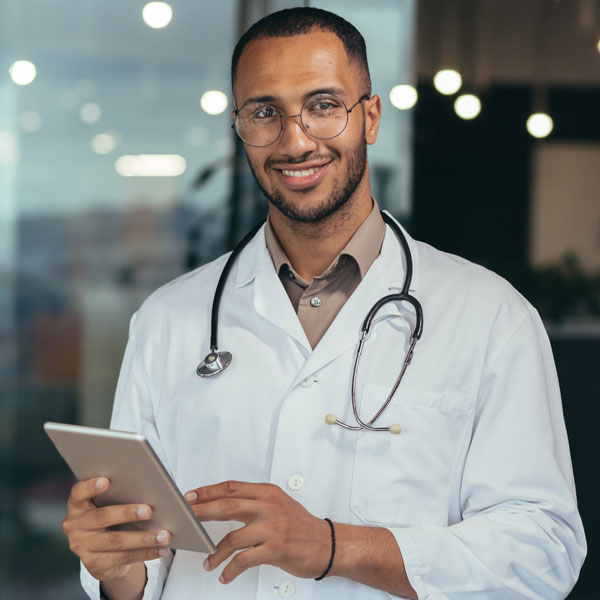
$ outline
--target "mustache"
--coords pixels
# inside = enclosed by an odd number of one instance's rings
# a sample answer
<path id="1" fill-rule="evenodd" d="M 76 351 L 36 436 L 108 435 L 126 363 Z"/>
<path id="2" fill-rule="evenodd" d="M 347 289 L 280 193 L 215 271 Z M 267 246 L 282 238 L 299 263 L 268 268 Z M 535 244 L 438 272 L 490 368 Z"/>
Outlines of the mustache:
<path id="1" fill-rule="evenodd" d="M 310 152 L 308 152 L 298 157 L 290 158 L 269 159 L 265 164 L 266 170 L 274 168 L 280 165 L 300 164 L 305 162 L 323 160 L 329 161 L 340 157 L 340 155 L 337 151 L 333 151 L 328 154 L 317 154 Z"/>

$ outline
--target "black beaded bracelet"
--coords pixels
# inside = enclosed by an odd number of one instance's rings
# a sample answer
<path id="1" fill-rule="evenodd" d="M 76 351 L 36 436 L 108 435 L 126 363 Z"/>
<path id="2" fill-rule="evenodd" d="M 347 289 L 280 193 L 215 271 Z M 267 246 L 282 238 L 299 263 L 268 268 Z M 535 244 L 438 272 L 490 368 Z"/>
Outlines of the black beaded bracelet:
<path id="1" fill-rule="evenodd" d="M 331 531 L 332 545 L 331 556 L 327 567 L 323 574 L 315 579 L 315 581 L 319 581 L 323 579 L 329 572 L 332 566 L 335 554 L 336 545 L 335 534 L 334 526 L 332 522 L 329 518 L 323 519 L 329 524 Z"/>

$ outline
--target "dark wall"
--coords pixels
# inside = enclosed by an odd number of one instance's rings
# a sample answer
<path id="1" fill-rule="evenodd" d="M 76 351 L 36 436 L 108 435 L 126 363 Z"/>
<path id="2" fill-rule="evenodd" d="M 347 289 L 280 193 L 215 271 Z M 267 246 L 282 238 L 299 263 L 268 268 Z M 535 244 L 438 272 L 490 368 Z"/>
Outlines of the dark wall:
<path id="1" fill-rule="evenodd" d="M 431 85 L 421 84 L 419 88 L 419 100 L 415 109 L 414 205 L 411 229 L 415 236 L 443 250 L 458 254 L 508 275 L 519 265 L 525 266 L 527 261 L 529 205 L 532 150 L 535 144 L 570 141 L 600 143 L 600 89 L 551 89 L 548 94 L 548 107 L 554 121 L 554 130 L 549 137 L 539 141 L 532 138 L 526 130 L 525 123 L 532 110 L 532 90 L 523 86 L 493 87 L 481 95 L 482 113 L 475 119 L 467 122 L 455 115 L 453 107 L 454 97 L 441 96 Z"/>
<path id="2" fill-rule="evenodd" d="M 597 546 L 600 541 L 600 513 L 598 509 L 598 495 L 600 484 L 598 461 L 600 457 L 600 439 L 597 426 L 600 421 L 600 379 L 597 374 L 600 363 L 600 339 L 553 339 L 552 344 L 562 392 L 564 412 L 571 450 L 580 513 L 585 527 L 588 544 L 588 555 L 577 584 L 569 598 L 573 600 L 590 600 L 599 598 L 597 575 L 596 570 L 600 564 L 600 553 Z"/>
<path id="3" fill-rule="evenodd" d="M 456 116 L 453 107 L 454 98 L 443 96 L 429 86 L 420 86 L 415 119 L 415 150 L 413 231 L 415 236 L 439 248 L 497 268 L 524 261 L 526 256 L 531 136 L 526 131 L 524 125 L 529 114 L 530 92 L 525 89 L 503 88 L 491 90 L 482 97 L 483 109 L 479 117 L 467 122 Z"/>

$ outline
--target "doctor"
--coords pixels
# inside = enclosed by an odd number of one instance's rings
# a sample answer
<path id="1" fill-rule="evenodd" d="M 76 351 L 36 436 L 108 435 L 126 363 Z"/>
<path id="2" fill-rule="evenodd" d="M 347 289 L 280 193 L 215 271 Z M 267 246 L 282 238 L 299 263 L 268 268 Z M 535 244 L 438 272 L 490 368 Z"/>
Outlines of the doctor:
<path id="1" fill-rule="evenodd" d="M 90 500 L 110 484 L 104 477 L 79 483 L 73 487 L 63 527 L 73 549 L 82 559 L 82 583 L 90 598 L 239 599 L 292 597 L 317 599 L 372 600 L 393 596 L 424 599 L 564 599 L 576 581 L 587 548 L 578 511 L 557 379 L 548 340 L 536 311 L 508 283 L 484 269 L 407 237 L 413 268 L 410 290 L 423 307 L 424 327 L 409 368 L 376 425 L 396 425 L 400 433 L 348 430 L 324 421 L 328 412 L 352 426 L 351 375 L 363 319 L 376 300 L 403 288 L 409 258 L 371 197 L 366 148 L 376 140 L 381 114 L 380 97 L 371 93 L 364 41 L 354 27 L 334 14 L 309 7 L 273 13 L 256 24 L 238 42 L 232 64 L 235 121 L 255 177 L 269 200 L 269 220 L 238 257 L 225 283 L 218 320 L 220 346 L 234 355 L 230 367 L 214 377 L 200 378 L 195 369 L 209 349 L 211 302 L 226 256 L 183 276 L 154 293 L 134 316 L 115 401 L 112 427 L 144 433 L 219 546 L 212 556 L 166 549 L 170 533 L 114 532 L 110 525 L 148 518 L 151 508 L 140 504 L 96 509 Z M 413 304 L 387 303 L 374 320 L 357 373 L 356 402 L 361 419 L 369 422 L 386 400 L 402 366 L 417 315 Z"/>

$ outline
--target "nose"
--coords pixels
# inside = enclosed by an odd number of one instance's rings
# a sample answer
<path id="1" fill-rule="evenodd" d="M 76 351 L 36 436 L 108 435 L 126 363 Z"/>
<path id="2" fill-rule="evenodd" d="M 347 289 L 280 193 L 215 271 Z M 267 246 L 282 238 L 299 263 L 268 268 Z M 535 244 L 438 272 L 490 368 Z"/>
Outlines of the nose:
<path id="1" fill-rule="evenodd" d="M 316 141 L 307 134 L 302 125 L 300 115 L 295 115 L 285 116 L 282 120 L 283 130 L 278 140 L 279 150 L 284 154 L 294 156 L 314 150 L 317 146 Z"/>

